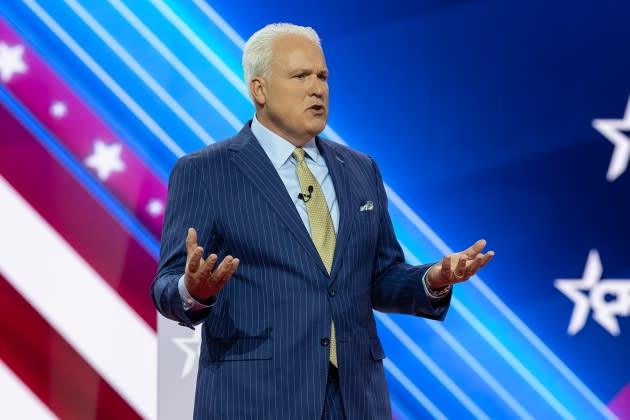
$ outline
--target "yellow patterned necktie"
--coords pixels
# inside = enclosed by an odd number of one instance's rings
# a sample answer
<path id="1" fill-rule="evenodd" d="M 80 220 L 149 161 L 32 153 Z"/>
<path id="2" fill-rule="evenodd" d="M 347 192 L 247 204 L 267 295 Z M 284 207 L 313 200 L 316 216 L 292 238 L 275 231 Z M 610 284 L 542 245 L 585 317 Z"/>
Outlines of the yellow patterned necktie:
<path id="1" fill-rule="evenodd" d="M 332 266 L 336 242 L 336 236 L 330 212 L 324 195 L 320 185 L 308 167 L 304 159 L 304 150 L 301 148 L 296 148 L 293 153 L 296 160 L 296 171 L 301 189 L 303 193 L 304 200 L 307 210 L 312 240 L 329 274 Z M 334 366 L 338 366 L 337 361 L 334 321 L 331 326 L 330 347 L 330 361 Z"/>

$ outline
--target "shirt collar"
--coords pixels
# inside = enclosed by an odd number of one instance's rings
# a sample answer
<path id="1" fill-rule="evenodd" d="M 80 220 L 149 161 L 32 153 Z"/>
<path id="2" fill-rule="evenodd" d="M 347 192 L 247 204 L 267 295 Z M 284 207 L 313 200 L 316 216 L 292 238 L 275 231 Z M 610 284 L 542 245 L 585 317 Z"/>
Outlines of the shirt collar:
<path id="1" fill-rule="evenodd" d="M 251 131 L 256 138 L 271 161 L 276 170 L 283 166 L 292 156 L 295 146 L 287 140 L 276 134 L 260 123 L 255 114 L 251 126 Z M 305 155 L 318 165 L 322 164 L 323 159 L 316 145 L 315 136 L 302 147 L 305 151 Z"/>

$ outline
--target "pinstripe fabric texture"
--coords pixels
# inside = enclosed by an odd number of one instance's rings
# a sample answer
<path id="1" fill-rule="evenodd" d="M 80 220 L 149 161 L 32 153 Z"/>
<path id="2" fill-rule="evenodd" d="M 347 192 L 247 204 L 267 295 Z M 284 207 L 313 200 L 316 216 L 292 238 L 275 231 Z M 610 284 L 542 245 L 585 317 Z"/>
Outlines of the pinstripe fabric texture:
<path id="1" fill-rule="evenodd" d="M 302 191 L 306 191 L 310 188 L 314 189 L 309 193 L 308 200 L 304 200 L 307 208 L 311 230 L 311 236 L 317 250 L 328 272 L 331 270 L 336 240 L 336 236 L 331 216 L 322 190 L 317 180 L 313 175 L 304 159 L 304 150 L 301 148 L 296 148 L 293 154 L 296 159 L 296 171 Z M 330 354 L 329 359 L 334 366 L 338 366 L 336 351 L 336 341 L 334 325 L 334 320 L 331 325 L 330 344 Z"/>
<path id="2" fill-rule="evenodd" d="M 335 383 L 329 383 L 326 389 L 325 399 L 323 411 L 321 418 L 321 420 L 346 420 L 347 418 L 345 415 L 339 384 Z"/>
<path id="3" fill-rule="evenodd" d="M 379 171 L 371 158 L 346 147 L 317 138 L 317 145 L 328 166 L 338 200 L 340 213 L 338 234 L 330 273 L 326 268 L 280 177 L 251 131 L 248 123 L 235 137 L 212 145 L 179 160 L 171 173 L 158 272 L 152 286 L 152 298 L 161 314 L 191 328 L 203 320 L 202 343 L 193 416 L 197 419 L 320 419 L 324 409 L 329 352 L 326 344 L 333 319 L 336 327 L 339 384 L 347 419 L 390 419 L 391 413 L 382 360 L 385 356 L 376 329 L 372 309 L 444 319 L 451 296 L 434 303 L 425 293 L 420 281 L 428 266 L 405 265 L 402 251 L 394 235 L 387 209 L 387 200 Z M 198 231 L 198 242 L 207 252 L 216 252 L 221 260 L 228 253 L 242 260 L 238 271 L 217 296 L 217 304 L 208 310 L 186 313 L 176 286 L 186 262 L 185 236 L 190 225 Z M 361 206 L 368 201 L 375 203 L 371 211 L 360 211 Z"/>

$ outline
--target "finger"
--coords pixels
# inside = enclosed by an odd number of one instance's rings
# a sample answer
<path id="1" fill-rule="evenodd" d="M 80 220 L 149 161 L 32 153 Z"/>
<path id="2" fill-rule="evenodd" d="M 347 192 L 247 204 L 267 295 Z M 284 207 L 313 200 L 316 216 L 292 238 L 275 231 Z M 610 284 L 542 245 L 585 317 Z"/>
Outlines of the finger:
<path id="1" fill-rule="evenodd" d="M 481 239 L 476 242 L 470 247 L 463 252 L 464 254 L 470 258 L 473 258 L 483 250 L 486 245 L 486 241 L 485 239 Z"/>
<path id="2" fill-rule="evenodd" d="M 488 251 L 485 255 L 482 263 L 480 267 L 481 268 L 487 264 L 494 256 L 495 255 L 494 251 Z"/>
<path id="3" fill-rule="evenodd" d="M 195 229 L 191 227 L 189 227 L 186 240 L 186 244 L 187 252 L 188 254 L 192 254 L 192 253 L 197 246 L 197 234 Z"/>
<path id="4" fill-rule="evenodd" d="M 452 256 L 448 255 L 443 258 L 442 263 L 442 268 L 440 274 L 443 279 L 450 280 L 451 276 L 451 257 Z"/>
<path id="5" fill-rule="evenodd" d="M 468 267 L 467 269 L 466 276 L 468 278 L 473 277 L 476 273 L 482 266 L 485 260 L 485 256 L 480 254 L 476 257 L 475 258 Z"/>
<path id="6" fill-rule="evenodd" d="M 206 281 L 210 279 L 211 277 L 212 271 L 218 258 L 216 254 L 212 253 L 208 257 L 204 263 L 201 267 L 200 272 L 199 274 L 202 281 Z"/>
<path id="7" fill-rule="evenodd" d="M 187 266 L 187 271 L 192 274 L 198 272 L 201 262 L 202 264 L 203 248 L 198 246 L 193 250 L 188 261 Z"/>
<path id="8" fill-rule="evenodd" d="M 470 274 L 469 272 L 469 277 L 471 277 L 475 275 L 478 271 L 490 261 L 494 255 L 494 251 L 490 251 L 484 255 L 480 254 L 475 259 L 469 268 Z"/>
<path id="9" fill-rule="evenodd" d="M 232 262 L 232 274 L 233 274 L 237 271 L 238 267 L 240 264 L 240 260 L 237 258 L 235 258 Z"/>
<path id="10" fill-rule="evenodd" d="M 454 271 L 453 272 L 453 276 L 455 280 L 456 281 L 460 281 L 465 276 L 466 272 L 466 267 L 467 259 L 462 257 L 463 258 L 460 258 Z"/>
<path id="11" fill-rule="evenodd" d="M 221 280 L 221 283 L 217 287 L 222 288 L 231 278 L 235 273 L 239 265 L 240 261 L 239 259 L 235 258 L 234 258 L 229 265 L 229 270 L 226 274 Z"/>
<path id="12" fill-rule="evenodd" d="M 233 261 L 233 257 L 231 255 L 227 255 L 223 260 L 215 271 L 212 276 L 212 282 L 217 285 L 218 285 L 226 281 L 227 274 L 228 274 L 231 268 L 231 262 Z"/>

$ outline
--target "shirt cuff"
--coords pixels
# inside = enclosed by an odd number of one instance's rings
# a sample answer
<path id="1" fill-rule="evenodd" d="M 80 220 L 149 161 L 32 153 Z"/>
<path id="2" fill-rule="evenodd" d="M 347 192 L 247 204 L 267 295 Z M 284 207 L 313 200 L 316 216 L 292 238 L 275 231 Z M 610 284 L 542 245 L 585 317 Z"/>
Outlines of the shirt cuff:
<path id="1" fill-rule="evenodd" d="M 433 289 L 429 287 L 427 283 L 427 274 L 432 266 L 427 269 L 423 275 L 422 279 L 422 283 L 425 291 L 428 296 L 433 299 L 440 299 L 448 295 L 451 290 L 452 286 L 450 284 L 444 287 L 437 289 Z"/>
<path id="2" fill-rule="evenodd" d="M 187 289 L 185 283 L 185 275 L 182 275 L 178 282 L 178 288 L 184 309 L 186 311 L 192 310 L 193 311 L 205 309 L 212 307 L 216 304 L 216 297 L 209 298 L 208 304 L 204 304 L 199 302 L 193 298 Z"/>

